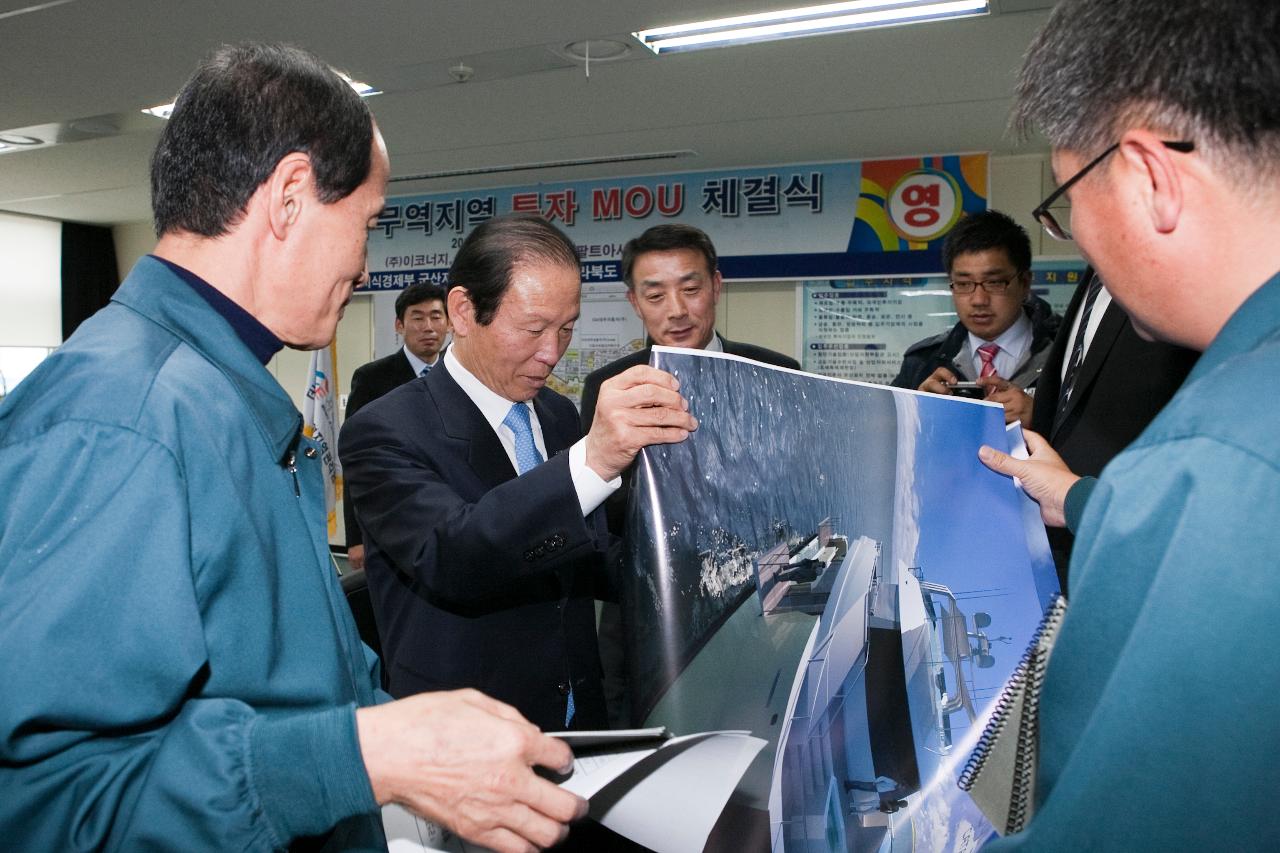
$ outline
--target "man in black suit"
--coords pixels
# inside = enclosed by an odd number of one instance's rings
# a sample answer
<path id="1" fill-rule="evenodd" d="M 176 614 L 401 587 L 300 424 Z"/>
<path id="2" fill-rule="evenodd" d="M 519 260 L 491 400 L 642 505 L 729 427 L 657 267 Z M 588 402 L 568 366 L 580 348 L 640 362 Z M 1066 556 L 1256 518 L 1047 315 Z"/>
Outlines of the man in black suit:
<path id="1" fill-rule="evenodd" d="M 1034 431 L 1046 437 L 1073 473 L 1097 477 L 1108 462 L 1135 439 L 1178 390 L 1199 356 L 1195 351 L 1167 343 L 1144 340 L 1138 335 L 1124 310 L 1112 300 L 1100 278 L 1089 268 L 1073 295 L 1060 330 L 1048 354 L 1035 394 L 1031 425 Z M 1066 528 L 1050 527 L 1048 533 L 1062 588 L 1067 590 L 1067 570 L 1074 537 Z"/>
<path id="2" fill-rule="evenodd" d="M 609 381 L 600 390 L 597 422 L 584 439 L 571 402 L 544 386 L 568 345 L 579 310 L 579 266 L 575 247 L 565 235 L 538 216 L 514 215 L 489 220 L 470 233 L 451 266 L 448 304 L 455 335 L 439 369 L 380 398 L 353 417 L 342 434 L 339 451 L 367 547 L 367 572 L 393 695 L 402 696 L 425 690 L 474 687 L 509 703 L 544 730 L 601 727 L 605 724 L 592 592 L 600 574 L 608 538 L 599 504 L 620 485 L 619 475 L 643 445 L 683 440 L 696 425 L 670 374 L 643 365 Z"/>
<path id="3" fill-rule="evenodd" d="M 722 287 L 722 279 L 717 266 L 717 253 L 708 235 L 693 226 L 674 223 L 651 227 L 625 245 L 622 254 L 622 274 L 627 287 L 627 298 L 645 325 L 649 344 L 642 349 L 595 370 L 584 381 L 581 406 L 583 430 L 589 429 L 594 417 L 599 389 L 604 381 L 636 365 L 648 363 L 652 344 L 723 352 L 770 364 L 796 369 L 801 367 L 795 359 L 762 347 L 727 340 L 715 332 L 716 307 Z"/>
<path id="4" fill-rule="evenodd" d="M 417 283 L 406 288 L 398 296 L 395 303 L 395 332 L 405 340 L 401 350 L 361 366 L 354 372 L 344 417 L 349 419 L 367 404 L 399 386 L 427 373 L 436 365 L 450 329 L 445 292 L 442 287 L 428 283 Z M 351 497 L 344 494 L 343 504 L 348 560 L 353 569 L 362 570 L 365 563 L 364 548 Z"/>

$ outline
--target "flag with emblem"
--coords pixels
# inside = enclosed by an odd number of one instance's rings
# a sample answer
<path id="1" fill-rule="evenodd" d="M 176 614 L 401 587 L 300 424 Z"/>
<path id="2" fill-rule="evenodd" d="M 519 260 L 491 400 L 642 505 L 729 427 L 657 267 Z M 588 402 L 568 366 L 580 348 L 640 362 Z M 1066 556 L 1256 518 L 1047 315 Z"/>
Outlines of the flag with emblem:
<path id="1" fill-rule="evenodd" d="M 337 518 L 336 505 L 342 494 L 342 480 L 340 464 L 336 454 L 336 445 L 338 433 L 337 416 L 336 340 L 328 348 L 312 351 L 311 356 L 308 383 L 303 410 L 305 435 L 316 442 L 320 449 L 325 480 L 325 495 L 328 536 L 333 537 L 337 531 Z"/>

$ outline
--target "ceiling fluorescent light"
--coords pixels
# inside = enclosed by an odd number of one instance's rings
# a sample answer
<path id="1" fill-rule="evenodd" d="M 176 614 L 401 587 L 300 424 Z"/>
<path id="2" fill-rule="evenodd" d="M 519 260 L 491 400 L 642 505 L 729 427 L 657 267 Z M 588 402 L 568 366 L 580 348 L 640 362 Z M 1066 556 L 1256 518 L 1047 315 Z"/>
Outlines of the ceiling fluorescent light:
<path id="1" fill-rule="evenodd" d="M 828 33 L 971 16 L 989 13 L 989 0 L 854 0 L 845 2 L 745 15 L 640 31 L 631 35 L 657 54 L 816 35 Z"/>
<path id="2" fill-rule="evenodd" d="M 2 19 L 37 12 L 76 1 L 74 0 L 50 0 L 52 1 L 21 8 L 0 12 L 0 19 Z"/>
<path id="3" fill-rule="evenodd" d="M 354 91 L 362 97 L 371 97 L 383 93 L 370 84 L 355 80 L 338 71 L 340 77 L 349 84 Z M 141 109 L 142 113 L 154 116 L 163 119 L 168 119 L 172 113 L 175 106 L 174 102 Z"/>

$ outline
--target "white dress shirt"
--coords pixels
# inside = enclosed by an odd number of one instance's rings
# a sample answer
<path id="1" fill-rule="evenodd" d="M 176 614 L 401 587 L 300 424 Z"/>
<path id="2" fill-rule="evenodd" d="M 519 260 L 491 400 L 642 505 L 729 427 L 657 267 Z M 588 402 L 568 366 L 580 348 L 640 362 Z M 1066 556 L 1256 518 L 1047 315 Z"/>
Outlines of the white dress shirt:
<path id="1" fill-rule="evenodd" d="M 1020 313 L 1018 320 L 1008 329 L 991 342 L 996 344 L 1000 348 L 994 360 L 994 364 L 997 374 L 1001 377 L 1007 379 L 1013 375 L 1026 357 L 1033 339 L 1033 325 L 1025 313 Z M 982 363 L 978 348 L 989 342 L 969 332 L 968 336 L 975 376 L 981 376 Z"/>
<path id="2" fill-rule="evenodd" d="M 423 368 L 429 366 L 433 368 L 439 365 L 441 355 L 438 351 L 435 361 L 429 363 L 425 362 L 419 358 L 405 345 L 402 350 L 416 375 L 421 376 Z"/>
<path id="3" fill-rule="evenodd" d="M 1113 300 L 1104 284 L 1099 290 L 1092 308 L 1088 324 L 1085 330 L 1084 347 L 1082 362 L 1087 356 L 1089 348 L 1106 311 Z M 1067 350 L 1064 356 L 1061 368 L 1060 380 L 1064 381 L 1067 373 L 1079 328 L 1083 305 L 1083 300 L 1074 317 Z"/>
<path id="4" fill-rule="evenodd" d="M 514 433 L 503 422 L 511 409 L 513 402 L 494 392 L 462 365 L 451 347 L 444 354 L 444 365 L 450 375 L 478 408 L 499 439 L 511 462 L 513 469 L 517 470 Z M 569 451 L 569 465 L 572 481 L 584 517 L 601 505 L 621 484 L 620 476 L 606 482 L 587 465 L 585 459 L 585 437 L 574 444 Z M 530 401 L 524 404 L 529 410 L 534 441 L 544 460 L 548 457 L 542 430 L 535 408 Z"/>

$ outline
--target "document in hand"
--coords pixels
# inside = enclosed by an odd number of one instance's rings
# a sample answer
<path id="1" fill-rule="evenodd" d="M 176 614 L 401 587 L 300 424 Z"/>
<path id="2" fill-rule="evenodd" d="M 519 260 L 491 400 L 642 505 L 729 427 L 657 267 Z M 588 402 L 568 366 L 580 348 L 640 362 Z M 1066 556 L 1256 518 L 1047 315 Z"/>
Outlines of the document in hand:
<path id="1" fill-rule="evenodd" d="M 712 828 L 744 772 L 767 742 L 743 730 L 701 733 L 649 742 L 620 738 L 613 744 L 588 748 L 575 747 L 574 771 L 562 786 L 590 800 L 590 816 L 608 828 L 659 853 L 701 853 Z M 624 733 L 610 732 L 598 734 L 617 735 Z"/>
<path id="2" fill-rule="evenodd" d="M 575 749 L 574 770 L 559 784 L 590 801 L 590 817 L 613 831 L 659 853 L 701 853 L 712 828 L 741 777 L 766 742 L 743 731 L 706 732 L 671 738 L 663 727 L 620 731 L 552 733 Z M 398 806 L 387 806 L 382 812 L 391 853 L 418 853 L 422 851 L 480 851 Z"/>

